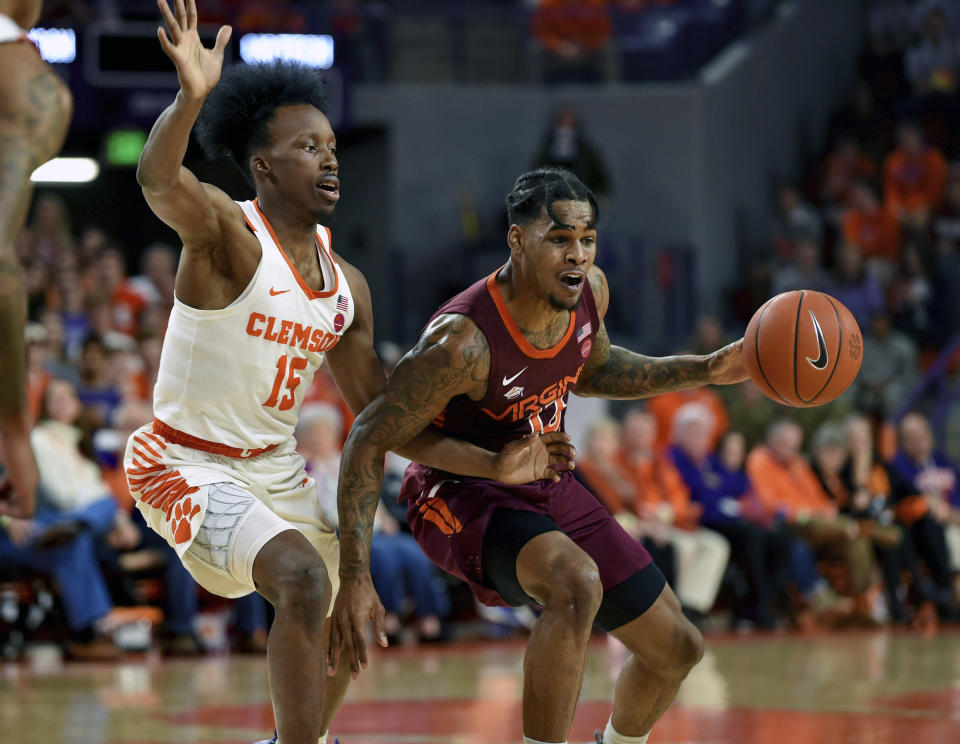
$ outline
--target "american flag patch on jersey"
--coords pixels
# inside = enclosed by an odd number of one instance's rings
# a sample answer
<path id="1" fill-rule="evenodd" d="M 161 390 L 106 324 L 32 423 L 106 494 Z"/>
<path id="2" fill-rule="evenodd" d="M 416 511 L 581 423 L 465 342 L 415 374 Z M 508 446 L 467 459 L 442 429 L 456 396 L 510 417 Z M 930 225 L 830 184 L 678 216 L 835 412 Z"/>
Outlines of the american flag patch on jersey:
<path id="1" fill-rule="evenodd" d="M 592 328 L 590 321 L 576 331 L 576 342 L 579 343 L 591 333 Z"/>
<path id="2" fill-rule="evenodd" d="M 336 306 L 337 310 L 344 312 L 348 311 L 348 299 L 344 295 L 340 294 L 337 298 Z"/>

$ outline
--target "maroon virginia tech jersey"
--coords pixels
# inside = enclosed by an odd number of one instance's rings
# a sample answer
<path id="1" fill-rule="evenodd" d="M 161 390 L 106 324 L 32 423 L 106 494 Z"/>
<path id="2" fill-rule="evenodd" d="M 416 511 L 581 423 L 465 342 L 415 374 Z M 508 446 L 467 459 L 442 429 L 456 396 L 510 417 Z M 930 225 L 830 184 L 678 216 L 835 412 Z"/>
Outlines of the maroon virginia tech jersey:
<path id="1" fill-rule="evenodd" d="M 554 347 L 542 350 L 532 347 L 509 313 L 496 281 L 498 270 L 448 301 L 431 317 L 452 313 L 468 316 L 486 336 L 490 352 L 490 369 L 485 398 L 475 402 L 464 394 L 453 398 L 432 424 L 448 436 L 468 441 L 491 451 L 499 451 L 508 442 L 534 433 L 562 431 L 569 390 L 576 382 L 590 353 L 600 323 L 590 283 L 586 281 L 578 305 L 570 315 L 569 327 L 563 337 Z"/>

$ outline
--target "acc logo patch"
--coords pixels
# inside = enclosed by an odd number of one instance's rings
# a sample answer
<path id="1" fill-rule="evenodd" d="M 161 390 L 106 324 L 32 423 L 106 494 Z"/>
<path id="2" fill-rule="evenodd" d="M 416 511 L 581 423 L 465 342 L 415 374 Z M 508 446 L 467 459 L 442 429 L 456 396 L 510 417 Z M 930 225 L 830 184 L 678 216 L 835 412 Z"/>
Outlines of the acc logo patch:
<path id="1" fill-rule="evenodd" d="M 334 331 L 339 333 L 344 327 L 345 319 L 344 315 L 341 313 L 339 313 L 334 317 L 333 324 Z"/>
<path id="2" fill-rule="evenodd" d="M 588 338 L 581 346 L 581 356 L 586 359 L 589 356 L 592 349 L 592 341 Z"/>

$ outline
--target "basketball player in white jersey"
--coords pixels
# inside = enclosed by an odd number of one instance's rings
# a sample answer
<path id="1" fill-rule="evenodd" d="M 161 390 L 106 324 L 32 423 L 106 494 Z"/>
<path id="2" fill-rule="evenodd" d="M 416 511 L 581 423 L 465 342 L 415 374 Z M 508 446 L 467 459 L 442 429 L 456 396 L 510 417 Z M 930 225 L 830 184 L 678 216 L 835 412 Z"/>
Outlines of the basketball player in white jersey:
<path id="1" fill-rule="evenodd" d="M 319 508 L 315 484 L 294 448 L 293 432 L 303 395 L 324 356 L 350 408 L 357 413 L 382 389 L 386 378 L 372 345 L 372 305 L 364 276 L 333 252 L 329 222 L 340 195 L 335 135 L 324 115 L 324 82 L 317 72 L 294 64 L 237 65 L 221 73 L 223 51 L 232 31 L 222 27 L 211 50 L 198 40 L 195 0 L 177 0 L 174 10 L 159 0 L 166 27 L 158 30 L 161 46 L 177 67 L 181 90 L 153 127 L 136 174 L 151 209 L 180 235 L 184 245 L 176 281 L 176 299 L 165 339 L 154 397 L 155 422 L 132 434 L 124 463 L 134 499 L 150 526 L 164 536 L 199 583 L 216 594 L 232 598 L 258 590 L 276 609 L 268 645 L 268 665 L 279 744 L 324 743 L 329 723 L 344 694 L 350 674 L 325 679 L 325 623 L 338 580 L 338 540 Z M 563 437 L 532 439 L 499 454 L 427 433 L 402 454 L 461 473 L 516 482 L 557 475 L 549 464 L 564 465 L 574 453 Z M 201 182 L 181 164 L 195 121 L 200 142 L 208 154 L 224 156 L 238 165 L 255 187 L 257 200 L 237 203 L 216 187 Z M 373 620 L 380 641 L 385 644 L 381 615 Z"/>
<path id="2" fill-rule="evenodd" d="M 29 516 L 33 513 L 37 471 L 29 440 L 30 421 L 25 391 L 26 354 L 24 340 L 26 297 L 22 270 L 14 249 L 14 242 L 24 223 L 32 191 L 30 176 L 33 170 L 58 152 L 66 133 L 71 111 L 71 98 L 68 90 L 40 56 L 37 49 L 26 37 L 26 31 L 40 19 L 42 0 L 0 0 L 0 163 L 0 465 L 5 465 L 5 476 L 0 481 L 0 519 Z"/>

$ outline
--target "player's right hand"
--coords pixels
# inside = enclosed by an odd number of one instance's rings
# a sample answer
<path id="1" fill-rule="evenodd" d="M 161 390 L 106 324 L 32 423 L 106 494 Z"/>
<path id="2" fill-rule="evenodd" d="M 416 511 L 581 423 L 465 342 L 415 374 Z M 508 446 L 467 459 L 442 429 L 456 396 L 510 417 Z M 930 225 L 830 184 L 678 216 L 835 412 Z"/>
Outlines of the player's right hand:
<path id="1" fill-rule="evenodd" d="M 341 577 L 341 584 L 331 618 L 331 630 L 327 652 L 328 674 L 333 677 L 337 672 L 343 654 L 350 666 L 352 679 L 357 679 L 361 668 L 367 668 L 366 626 L 368 622 L 372 624 L 377 641 L 383 648 L 388 645 L 384 624 L 385 611 L 374 588 L 369 572 L 351 577 Z"/>
<path id="2" fill-rule="evenodd" d="M 7 430 L 0 443 L 4 473 L 0 480 L 0 515 L 19 518 L 27 518 L 33 515 L 35 508 L 35 496 L 38 480 L 38 471 L 27 431 L 16 435 Z"/>
<path id="3" fill-rule="evenodd" d="M 181 89 L 189 99 L 198 100 L 205 98 L 218 82 L 221 73 L 226 45 L 232 33 L 231 26 L 224 26 L 219 29 L 213 49 L 206 49 L 202 44 L 197 29 L 196 0 L 156 0 L 167 28 L 158 27 L 158 37 L 163 51 L 175 64 Z M 173 2 L 175 11 L 170 10 L 169 2 Z"/>

